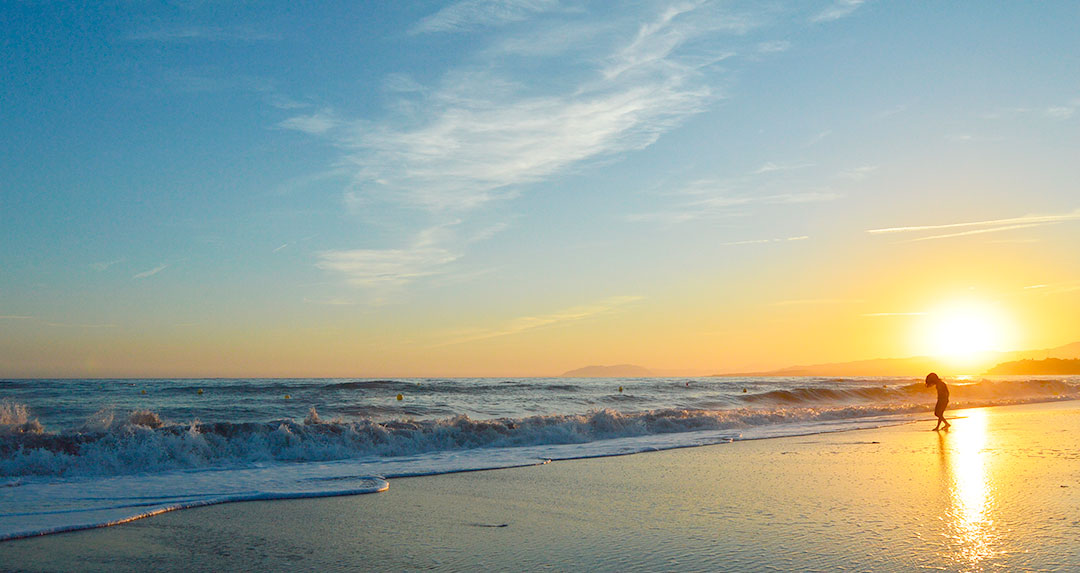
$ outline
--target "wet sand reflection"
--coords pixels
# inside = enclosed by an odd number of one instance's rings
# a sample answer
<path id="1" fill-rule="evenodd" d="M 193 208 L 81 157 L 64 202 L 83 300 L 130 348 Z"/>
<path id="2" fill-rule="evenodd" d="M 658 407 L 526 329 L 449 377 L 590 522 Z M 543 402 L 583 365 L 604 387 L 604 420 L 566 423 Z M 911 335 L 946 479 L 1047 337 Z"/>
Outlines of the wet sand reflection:
<path id="1" fill-rule="evenodd" d="M 944 556 L 966 570 L 980 570 L 987 560 L 1000 553 L 999 540 L 994 521 L 996 502 L 987 453 L 985 449 L 987 436 L 987 415 L 985 411 L 977 409 L 966 411 L 967 419 L 957 421 L 949 432 L 942 431 L 938 433 L 939 451 L 945 483 L 949 490 L 949 506 L 945 517 L 947 530 L 949 555 Z"/>

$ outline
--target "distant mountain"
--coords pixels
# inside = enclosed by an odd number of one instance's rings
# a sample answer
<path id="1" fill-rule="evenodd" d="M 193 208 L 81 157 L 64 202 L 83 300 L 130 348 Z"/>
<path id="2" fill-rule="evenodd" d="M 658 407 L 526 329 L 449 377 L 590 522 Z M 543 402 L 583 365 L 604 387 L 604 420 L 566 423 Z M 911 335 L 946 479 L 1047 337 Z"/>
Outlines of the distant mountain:
<path id="1" fill-rule="evenodd" d="M 949 375 L 962 374 L 972 374 L 984 371 L 995 364 L 1009 361 L 1055 359 L 1080 359 L 1080 341 L 1059 347 L 1047 349 L 1009 352 L 992 352 L 981 356 L 979 360 L 971 362 L 966 368 L 960 369 L 944 360 L 932 357 L 919 357 L 876 359 L 847 362 L 793 366 L 775 370 L 759 372 L 724 373 L 717 376 L 921 376 L 931 371 Z"/>
<path id="2" fill-rule="evenodd" d="M 774 376 L 781 377 L 794 376 L 922 376 L 931 371 L 947 371 L 942 366 L 941 361 L 928 357 L 912 357 L 908 358 L 874 359 L 837 363 L 830 363 L 792 366 L 776 370 L 757 372 L 727 373 L 715 376 L 737 376 L 741 377 Z"/>
<path id="3" fill-rule="evenodd" d="M 1011 360 L 1022 360 L 1029 359 L 1033 360 L 1054 358 L 1059 359 L 1076 359 L 1080 358 L 1080 342 L 1075 342 L 1062 346 L 1049 349 L 1022 351 L 1011 353 L 1016 356 Z"/>
<path id="4" fill-rule="evenodd" d="M 621 364 L 612 366 L 592 365 L 562 373 L 561 377 L 616 377 L 620 378 L 647 377 L 651 377 L 655 375 L 649 370 L 640 366 L 628 364 Z"/>
<path id="5" fill-rule="evenodd" d="M 1049 358 L 1041 360 L 1026 359 L 1002 363 L 989 370 L 986 374 L 1005 375 L 1073 375 L 1080 374 L 1080 359 L 1070 359 Z"/>

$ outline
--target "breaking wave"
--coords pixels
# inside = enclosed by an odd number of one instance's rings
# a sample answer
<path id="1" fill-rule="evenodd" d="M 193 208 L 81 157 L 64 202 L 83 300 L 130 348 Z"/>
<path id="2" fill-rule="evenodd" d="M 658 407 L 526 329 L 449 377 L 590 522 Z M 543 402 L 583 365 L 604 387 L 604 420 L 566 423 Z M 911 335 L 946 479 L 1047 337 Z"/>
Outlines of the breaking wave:
<path id="1" fill-rule="evenodd" d="M 784 424 L 810 425 L 822 422 L 928 411 L 930 402 L 921 383 L 893 386 L 844 388 L 812 386 L 740 395 L 743 406 L 723 409 L 666 408 L 624 413 L 607 407 L 581 414 L 556 414 L 477 420 L 463 414 L 438 419 L 324 420 L 313 407 L 304 421 L 283 419 L 266 422 L 169 422 L 150 410 L 135 410 L 120 418 L 107 411 L 96 412 L 78 429 L 52 433 L 30 416 L 28 407 L 10 402 L 0 403 L 0 476 L 104 476 L 183 469 L 245 467 L 268 462 L 305 462 L 371 458 L 392 458 L 433 452 L 564 444 L 582 444 L 618 438 L 712 430 L 739 430 Z M 1058 380 L 988 381 L 952 385 L 952 408 L 958 408 L 1080 398 L 1080 385 Z"/>

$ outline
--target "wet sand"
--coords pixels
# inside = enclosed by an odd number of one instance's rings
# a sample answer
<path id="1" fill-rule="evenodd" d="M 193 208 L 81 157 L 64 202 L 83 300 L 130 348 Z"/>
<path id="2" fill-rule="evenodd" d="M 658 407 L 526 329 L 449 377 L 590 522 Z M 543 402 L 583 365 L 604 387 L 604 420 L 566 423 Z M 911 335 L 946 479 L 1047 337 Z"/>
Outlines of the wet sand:
<path id="1" fill-rule="evenodd" d="M 115 527 L 0 543 L 0 571 L 153 571 L 446 570 L 800 570 L 1080 570 L 1080 414 L 1080 401 L 949 412 L 958 418 L 949 432 L 932 432 L 931 416 L 916 424 L 814 436 L 771 439 L 608 458 L 557 462 L 542 466 L 392 480 L 389 492 L 351 497 L 238 503 L 175 512 Z"/>

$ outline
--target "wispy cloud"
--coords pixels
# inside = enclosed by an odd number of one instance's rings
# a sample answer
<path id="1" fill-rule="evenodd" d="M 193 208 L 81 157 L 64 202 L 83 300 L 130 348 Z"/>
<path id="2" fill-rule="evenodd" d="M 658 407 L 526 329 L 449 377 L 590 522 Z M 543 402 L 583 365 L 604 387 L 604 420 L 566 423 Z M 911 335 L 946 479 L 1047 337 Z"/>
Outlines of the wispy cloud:
<path id="1" fill-rule="evenodd" d="M 221 27 L 195 26 L 177 26 L 148 29 L 132 33 L 125 38 L 129 41 L 144 42 L 250 42 L 281 40 L 281 36 L 275 33 L 242 27 L 225 28 Z"/>
<path id="2" fill-rule="evenodd" d="M 758 175 L 782 171 L 787 171 L 813 167 L 814 163 L 804 162 L 791 163 L 783 164 L 771 162 L 767 162 L 750 173 L 753 175 Z"/>
<path id="3" fill-rule="evenodd" d="M 813 146 L 828 138 L 833 134 L 833 130 L 824 130 L 812 136 L 806 144 L 806 146 Z"/>
<path id="4" fill-rule="evenodd" d="M 877 113 L 875 117 L 880 120 L 881 119 L 885 119 L 905 112 L 909 109 L 907 104 L 900 104 L 893 107 Z"/>
<path id="5" fill-rule="evenodd" d="M 290 110 L 311 107 L 308 103 L 294 99 L 286 95 L 267 90 L 264 94 L 264 100 L 271 106 L 281 110 Z"/>
<path id="6" fill-rule="evenodd" d="M 1032 237 L 1013 237 L 1015 238 L 998 239 L 987 241 L 992 244 L 1028 244 L 1041 242 L 1041 239 Z"/>
<path id="7" fill-rule="evenodd" d="M 877 312 L 875 313 L 865 313 L 860 316 L 867 317 L 886 317 L 909 316 L 922 316 L 928 314 L 924 312 Z"/>
<path id="8" fill-rule="evenodd" d="M 409 93 L 424 92 L 428 89 L 411 76 L 403 73 L 391 73 L 383 80 L 383 89 L 389 92 L 398 93 Z"/>
<path id="9" fill-rule="evenodd" d="M 879 169 L 879 166 L 873 165 L 867 165 L 843 170 L 837 174 L 838 178 L 855 181 L 859 181 L 864 179 Z"/>
<path id="10" fill-rule="evenodd" d="M 460 1 L 418 22 L 413 33 L 451 32 L 533 18 L 535 26 L 510 26 L 463 64 L 448 68 L 442 76 L 424 86 L 408 75 L 396 74 L 386 80 L 392 114 L 376 120 L 349 119 L 343 111 L 330 109 L 283 119 L 277 127 L 297 130 L 330 141 L 340 150 L 334 166 L 348 175 L 345 204 L 357 212 L 372 213 L 382 209 L 414 209 L 438 218 L 462 217 L 495 200 L 512 198 L 528 191 L 529 185 L 555 177 L 595 160 L 606 160 L 647 146 L 719 97 L 703 70 L 731 53 L 706 51 L 697 39 L 709 33 L 742 31 L 753 25 L 748 18 L 706 13 L 722 9 L 705 3 L 685 3 L 648 15 L 628 11 L 601 22 L 576 20 L 580 8 L 564 9 L 555 1 Z M 318 255 L 318 268 L 344 274 L 350 284 L 362 287 L 400 286 L 442 272 L 463 256 L 467 241 L 456 238 L 392 248 L 331 250 Z M 565 72 L 550 81 L 538 82 L 534 75 L 520 76 L 502 61 L 515 46 L 507 37 L 531 36 L 558 49 L 534 48 L 527 56 L 562 66 Z M 534 35 L 539 30 L 572 30 L 571 34 Z M 577 50 L 573 59 L 560 57 L 567 50 Z"/>
<path id="11" fill-rule="evenodd" d="M 1074 281 L 1070 282 L 1065 282 L 1045 284 L 1040 284 L 1025 286 L 1023 290 L 1036 294 L 1047 296 L 1062 294 L 1071 294 L 1080 291 L 1080 281 Z"/>
<path id="12" fill-rule="evenodd" d="M 576 322 L 600 315 L 611 313 L 624 306 L 642 300 L 642 296 L 614 296 L 592 304 L 577 306 L 547 314 L 525 316 L 514 319 L 498 327 L 486 329 L 475 329 L 460 331 L 451 335 L 448 340 L 435 345 L 436 347 L 453 345 L 517 334 L 532 330 Z"/>
<path id="13" fill-rule="evenodd" d="M 516 196 L 524 186 L 556 175 L 586 161 L 646 147 L 692 114 L 699 113 L 716 94 L 700 72 L 722 55 L 683 54 L 679 49 L 690 40 L 709 31 L 713 21 L 693 15 L 700 5 L 688 5 L 666 11 L 634 29 L 631 37 L 615 41 L 610 23 L 597 24 L 583 45 L 594 52 L 598 44 L 609 49 L 574 61 L 594 67 L 573 70 L 574 81 L 538 85 L 532 78 L 517 78 L 495 63 L 499 54 L 486 54 L 493 64 L 464 66 L 448 70 L 437 85 L 400 94 L 404 117 L 373 121 L 345 121 L 336 129 L 325 113 L 288 118 L 282 126 L 330 138 L 343 151 L 339 163 L 352 171 L 351 197 L 361 197 L 364 204 L 387 202 L 433 211 L 467 212 L 495 199 Z M 479 2 L 456 4 L 436 20 L 425 21 L 422 29 L 441 29 L 461 20 L 446 15 L 460 11 L 504 14 L 499 18 L 522 17 L 555 6 L 545 2 Z"/>
<path id="14" fill-rule="evenodd" d="M 560 7 L 558 0 L 464 0 L 445 7 L 433 14 L 424 18 L 411 29 L 411 33 L 416 34 L 439 32 L 463 32 L 480 28 L 496 26 L 525 20 L 534 15 Z"/>
<path id="15" fill-rule="evenodd" d="M 944 138 L 948 141 L 958 143 L 985 142 L 996 142 L 1003 141 L 1004 137 L 993 135 L 977 135 L 969 133 L 955 133 L 945 135 Z"/>
<path id="16" fill-rule="evenodd" d="M 1073 117 L 1076 111 L 1075 106 L 1053 106 L 1046 109 L 1043 113 L 1048 117 L 1053 119 L 1064 120 Z"/>
<path id="17" fill-rule="evenodd" d="M 796 299 L 777 301 L 769 304 L 772 306 L 778 306 L 831 305 L 852 304 L 864 302 L 862 299 L 843 299 L 819 298 L 817 299 Z"/>
<path id="18" fill-rule="evenodd" d="M 103 329 L 118 328 L 119 325 L 111 323 L 105 323 L 101 324 L 95 323 L 64 323 L 44 321 L 41 323 L 51 327 L 64 328 L 91 329 Z"/>
<path id="19" fill-rule="evenodd" d="M 822 11 L 814 16 L 810 21 L 817 22 L 828 22 L 838 20 L 851 14 L 864 4 L 864 0 L 835 0 L 832 4 Z"/>
<path id="20" fill-rule="evenodd" d="M 113 266 L 120 263 L 125 262 L 125 258 L 115 259 L 115 260 L 100 262 L 91 263 L 90 267 L 96 271 L 104 271 Z"/>
<path id="21" fill-rule="evenodd" d="M 322 135 L 340 125 L 339 121 L 328 111 L 323 111 L 314 114 L 298 115 L 287 119 L 279 123 L 277 127 L 298 131 L 312 135 Z"/>
<path id="22" fill-rule="evenodd" d="M 112 323 L 71 323 L 51 321 L 42 319 L 29 315 L 0 315 L 0 320 L 27 321 L 51 327 L 62 328 L 75 328 L 86 329 L 109 328 L 118 328 L 119 325 Z"/>
<path id="23" fill-rule="evenodd" d="M 446 284 L 464 281 L 489 273 L 490 269 L 454 269 L 452 264 L 459 260 L 468 246 L 478 242 L 485 241 L 509 228 L 509 223 L 499 222 L 484 226 L 468 225 L 461 219 L 453 219 L 444 223 L 431 226 L 417 233 L 407 247 L 399 248 L 330 250 L 318 254 L 317 268 L 342 275 L 349 285 L 382 290 L 392 290 L 420 279 L 438 277 L 438 281 Z"/>
<path id="24" fill-rule="evenodd" d="M 1042 106 L 1037 105 L 1031 106 L 1004 107 L 982 114 L 982 118 L 996 120 L 1013 118 L 1021 116 L 1040 116 L 1047 119 L 1061 121 L 1072 119 L 1080 107 L 1080 98 L 1075 98 L 1066 102 Z"/>
<path id="25" fill-rule="evenodd" d="M 653 222 L 676 224 L 697 220 L 722 218 L 745 215 L 748 208 L 755 205 L 785 205 L 833 201 L 842 198 L 841 194 L 826 190 L 783 193 L 762 193 L 755 187 L 747 185 L 747 181 L 742 179 L 726 180 L 711 180 L 706 179 L 693 181 L 668 194 L 690 198 L 670 208 L 646 213 L 635 213 L 624 216 L 628 222 Z"/>
<path id="26" fill-rule="evenodd" d="M 354 300 L 340 297 L 334 297 L 318 299 L 306 297 L 304 297 L 302 302 L 309 304 L 332 306 L 353 306 L 357 304 Z"/>
<path id="27" fill-rule="evenodd" d="M 133 275 L 132 279 L 142 279 L 150 277 L 157 274 L 167 268 L 169 264 L 162 264 L 150 269 Z"/>
<path id="28" fill-rule="evenodd" d="M 911 239 L 907 242 L 915 242 L 944 239 L 951 238 L 1000 232 L 1034 227 L 1042 225 L 1039 223 L 1033 223 L 1029 224 L 1010 225 L 981 229 L 975 229 L 964 231 L 936 235 Z"/>
<path id="29" fill-rule="evenodd" d="M 756 47 L 758 52 L 762 54 L 769 54 L 785 52 L 789 50 L 791 46 L 791 42 L 787 41 L 772 41 L 770 42 L 760 42 Z"/>
<path id="30" fill-rule="evenodd" d="M 458 259 L 460 255 L 438 247 L 424 246 L 401 249 L 361 249 L 330 251 L 319 254 L 316 266 L 321 269 L 337 272 L 346 276 L 349 283 L 355 286 L 366 287 L 386 287 L 401 286 L 417 279 L 438 273 L 442 267 Z"/>
<path id="31" fill-rule="evenodd" d="M 794 237 L 778 238 L 744 240 L 719 243 L 719 246 L 727 246 L 748 245 L 755 244 L 776 243 L 800 241 L 806 240 L 810 238 L 809 236 L 792 236 Z"/>
<path id="32" fill-rule="evenodd" d="M 1028 215 L 1012 218 L 970 222 L 933 225 L 908 226 L 873 229 L 866 231 L 872 234 L 884 234 L 905 233 L 962 229 L 967 230 L 932 235 L 911 240 L 920 241 L 941 239 L 1004 231 L 1027 228 L 1070 221 L 1080 220 L 1080 209 L 1068 213 L 1053 215 Z"/>

